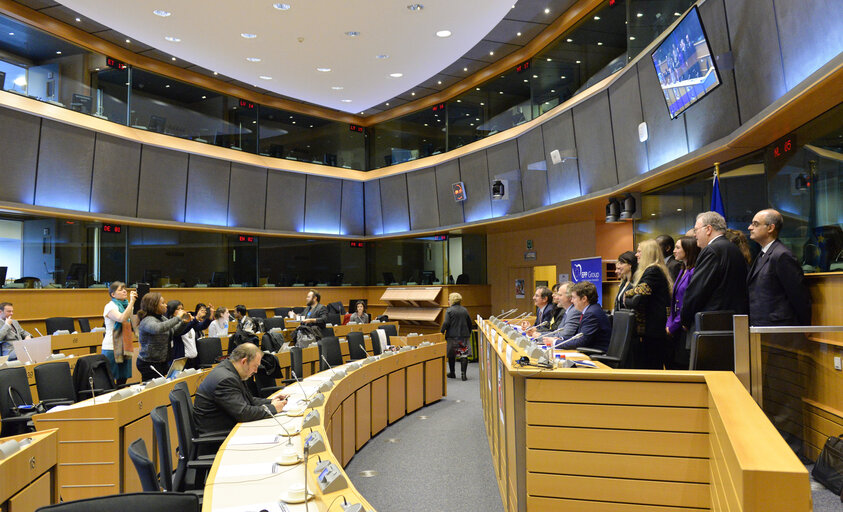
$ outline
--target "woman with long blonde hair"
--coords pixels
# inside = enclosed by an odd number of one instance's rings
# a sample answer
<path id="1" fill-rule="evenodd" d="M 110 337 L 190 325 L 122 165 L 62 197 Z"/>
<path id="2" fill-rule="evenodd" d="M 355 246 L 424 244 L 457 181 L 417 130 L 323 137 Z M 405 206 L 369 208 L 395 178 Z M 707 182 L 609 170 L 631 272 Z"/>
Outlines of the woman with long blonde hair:
<path id="1" fill-rule="evenodd" d="M 632 348 L 636 368 L 649 369 L 664 369 L 669 351 L 666 327 L 668 312 L 670 307 L 672 282 L 660 248 L 655 240 L 647 240 L 640 243 L 636 252 L 638 267 L 634 275 L 632 288 L 625 292 L 624 303 L 635 311 L 638 337 Z"/>

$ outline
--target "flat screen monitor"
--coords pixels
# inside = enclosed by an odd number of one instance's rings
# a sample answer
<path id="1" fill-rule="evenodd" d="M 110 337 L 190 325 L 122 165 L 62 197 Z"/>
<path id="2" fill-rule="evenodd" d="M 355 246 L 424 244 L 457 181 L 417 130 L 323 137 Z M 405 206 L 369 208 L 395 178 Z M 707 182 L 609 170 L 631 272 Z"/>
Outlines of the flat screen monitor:
<path id="1" fill-rule="evenodd" d="M 8 267 L 6 266 L 0 266 L 0 286 L 1 288 L 5 284 L 7 275 Z"/>
<path id="2" fill-rule="evenodd" d="M 697 7 L 693 7 L 685 16 L 655 49 L 651 55 L 671 119 L 675 118 L 719 85 L 720 79 L 700 18 Z"/>
<path id="3" fill-rule="evenodd" d="M 421 284 L 425 285 L 429 285 L 433 284 L 436 278 L 435 271 L 421 271 Z"/>
<path id="4" fill-rule="evenodd" d="M 4 90 L 5 88 L 5 84 L 4 86 L 6 73 L 1 71 L 0 72 L 0 90 Z"/>

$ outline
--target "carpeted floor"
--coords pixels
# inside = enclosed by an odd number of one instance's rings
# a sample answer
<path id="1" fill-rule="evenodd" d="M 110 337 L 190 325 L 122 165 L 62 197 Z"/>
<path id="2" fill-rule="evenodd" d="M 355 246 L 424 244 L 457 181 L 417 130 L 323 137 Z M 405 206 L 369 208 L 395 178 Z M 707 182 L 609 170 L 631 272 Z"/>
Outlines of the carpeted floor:
<path id="1" fill-rule="evenodd" d="M 469 364 L 469 380 L 448 379 L 448 395 L 438 402 L 422 408 L 389 426 L 365 445 L 354 457 L 345 469 L 355 486 L 379 512 L 418 510 L 436 511 L 479 510 L 490 512 L 504 511 L 494 474 L 479 395 L 478 364 Z M 377 472 L 373 477 L 361 476 L 364 471 Z"/>
<path id="2" fill-rule="evenodd" d="M 812 478 L 810 478 L 811 483 L 813 506 L 813 512 L 839 512 L 843 511 L 843 505 L 839 496 L 834 494 Z M 813 469 L 813 465 L 805 466 L 809 472 Z"/>

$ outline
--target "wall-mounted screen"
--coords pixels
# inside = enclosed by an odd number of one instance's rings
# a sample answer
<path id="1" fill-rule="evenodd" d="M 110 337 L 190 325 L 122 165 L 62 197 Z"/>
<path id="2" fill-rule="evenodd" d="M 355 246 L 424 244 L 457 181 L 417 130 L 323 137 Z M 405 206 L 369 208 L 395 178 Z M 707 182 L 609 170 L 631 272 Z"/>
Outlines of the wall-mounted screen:
<path id="1" fill-rule="evenodd" d="M 666 102 L 670 117 L 675 118 L 721 83 L 699 15 L 698 9 L 694 6 L 658 46 L 651 55 Z"/>

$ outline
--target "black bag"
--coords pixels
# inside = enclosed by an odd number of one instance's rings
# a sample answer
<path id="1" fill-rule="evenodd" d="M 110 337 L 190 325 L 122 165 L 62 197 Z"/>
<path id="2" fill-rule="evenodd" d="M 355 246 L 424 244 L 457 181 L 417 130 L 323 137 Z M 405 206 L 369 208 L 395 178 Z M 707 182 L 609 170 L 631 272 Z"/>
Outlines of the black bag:
<path id="1" fill-rule="evenodd" d="M 45 406 L 41 403 L 35 404 L 26 404 L 18 390 L 11 385 L 8 389 L 11 406 L 10 411 L 11 417 L 28 417 L 45 412 L 46 410 Z M 17 401 L 15 398 L 16 395 Z"/>
<path id="2" fill-rule="evenodd" d="M 813 478 L 835 494 L 840 495 L 843 490 L 843 436 L 839 436 L 828 438 L 812 470 L 811 474 Z"/>
<path id="3" fill-rule="evenodd" d="M 295 345 L 303 348 L 306 347 L 312 343 L 317 341 L 322 338 L 322 330 L 317 326 L 313 326 L 305 324 L 300 324 L 293 333 L 293 341 Z"/>

